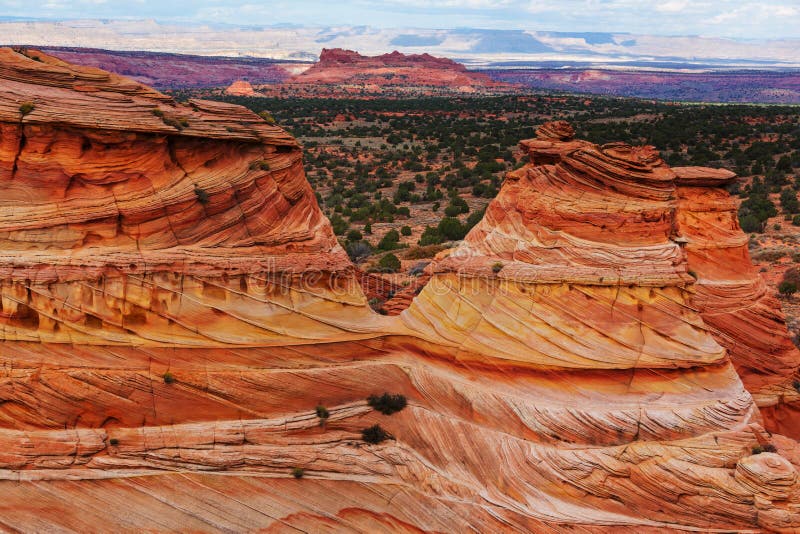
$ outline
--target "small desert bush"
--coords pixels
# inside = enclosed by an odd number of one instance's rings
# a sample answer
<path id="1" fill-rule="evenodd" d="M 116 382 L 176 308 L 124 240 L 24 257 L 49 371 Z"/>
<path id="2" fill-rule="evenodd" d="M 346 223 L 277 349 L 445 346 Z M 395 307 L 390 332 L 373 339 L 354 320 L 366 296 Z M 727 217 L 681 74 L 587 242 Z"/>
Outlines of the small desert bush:
<path id="1" fill-rule="evenodd" d="M 776 453 L 777 451 L 776 447 L 772 444 L 767 444 L 765 445 L 757 445 L 752 447 L 751 451 L 753 455 L 761 454 L 765 452 Z"/>
<path id="2" fill-rule="evenodd" d="M 207 205 L 209 201 L 209 196 L 207 192 L 203 189 L 199 187 L 195 187 L 194 192 L 196 196 L 198 201 L 203 205 Z"/>
<path id="3" fill-rule="evenodd" d="M 407 401 L 406 397 L 400 394 L 394 394 L 384 393 L 381 395 L 370 395 L 368 398 L 368 405 L 385 415 L 391 415 L 404 409 L 407 405 Z"/>
<path id="4" fill-rule="evenodd" d="M 23 116 L 24 116 L 31 113 L 35 108 L 35 104 L 32 102 L 24 102 L 20 105 L 19 110 Z"/>
<path id="5" fill-rule="evenodd" d="M 391 438 L 391 435 L 378 424 L 369 427 L 362 430 L 362 439 L 366 442 L 372 444 L 377 444 Z"/>

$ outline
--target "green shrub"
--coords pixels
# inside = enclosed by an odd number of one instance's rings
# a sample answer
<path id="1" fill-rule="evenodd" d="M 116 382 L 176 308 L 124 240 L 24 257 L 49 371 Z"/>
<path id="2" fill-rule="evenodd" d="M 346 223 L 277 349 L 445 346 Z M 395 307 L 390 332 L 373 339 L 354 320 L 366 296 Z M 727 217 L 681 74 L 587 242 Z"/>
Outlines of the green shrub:
<path id="1" fill-rule="evenodd" d="M 798 201 L 796 192 L 789 188 L 785 188 L 781 191 L 780 198 L 780 202 L 781 206 L 785 213 L 790 214 L 797 213 L 800 209 L 800 204 Z"/>
<path id="2" fill-rule="evenodd" d="M 329 411 L 328 410 L 325 406 L 319 405 L 318 405 L 315 410 L 316 410 L 316 414 L 318 418 L 323 419 L 328 419 L 330 415 Z"/>
<path id="3" fill-rule="evenodd" d="M 400 238 L 400 234 L 395 230 L 389 230 L 379 242 L 377 246 L 378 249 L 387 251 L 397 249 Z"/>
<path id="4" fill-rule="evenodd" d="M 276 122 L 274 118 L 270 112 L 266 111 L 262 111 L 257 114 L 264 120 L 264 121 L 273 126 Z"/>
<path id="5" fill-rule="evenodd" d="M 372 444 L 377 444 L 391 438 L 391 435 L 379 425 L 377 424 L 370 427 L 366 428 L 362 430 L 362 439 L 366 442 Z"/>
<path id="6" fill-rule="evenodd" d="M 503 268 L 504 267 L 503 263 L 499 262 L 495 262 L 492 266 L 492 272 L 496 274 L 500 272 Z"/>
<path id="7" fill-rule="evenodd" d="M 167 372 L 163 374 L 163 379 L 164 383 L 168 384 L 172 384 L 176 382 L 176 378 L 169 372 Z"/>
<path id="8" fill-rule="evenodd" d="M 788 296 L 792 295 L 797 292 L 797 286 L 794 282 L 784 281 L 779 284 L 778 288 L 779 292 L 783 295 Z"/>
<path id="9" fill-rule="evenodd" d="M 741 216 L 739 221 L 742 230 L 747 233 L 761 232 L 763 227 L 762 223 L 752 214 L 746 214 L 748 215 Z"/>
<path id="10" fill-rule="evenodd" d="M 408 225 L 401 227 L 400 232 L 402 236 L 406 236 L 407 237 L 412 235 L 412 230 Z"/>
<path id="11" fill-rule="evenodd" d="M 423 247 L 434 245 L 441 244 L 444 240 L 443 236 L 439 233 L 438 229 L 427 226 L 426 227 L 417 243 Z"/>
<path id="12" fill-rule="evenodd" d="M 23 116 L 24 116 L 31 113 L 35 108 L 35 104 L 32 102 L 27 101 L 29 102 L 24 102 L 20 105 L 19 110 Z"/>
<path id="13" fill-rule="evenodd" d="M 297 479 L 303 478 L 304 474 L 304 469 L 298 467 L 294 467 L 291 472 L 292 476 Z"/>
<path id="14" fill-rule="evenodd" d="M 112 438 L 109 440 L 109 444 L 112 446 L 116 446 L 119 444 L 119 440 L 116 438 Z"/>
<path id="15" fill-rule="evenodd" d="M 347 240 L 350 241 L 359 241 L 363 239 L 363 236 L 360 231 L 353 229 L 355 230 L 350 230 L 347 234 Z"/>
<path id="16" fill-rule="evenodd" d="M 379 267 L 382 272 L 393 273 L 398 271 L 401 267 L 401 263 L 399 259 L 394 254 L 390 253 L 382 257 L 379 261 Z"/>
<path id="17" fill-rule="evenodd" d="M 347 231 L 350 225 L 340 214 L 335 214 L 330 218 L 330 222 L 333 230 L 336 235 L 344 235 Z"/>
<path id="18" fill-rule="evenodd" d="M 385 392 L 381 395 L 370 395 L 368 398 L 368 405 L 385 415 L 391 415 L 404 409 L 407 405 L 407 401 L 406 397 L 400 394 L 390 394 Z"/>
<path id="19" fill-rule="evenodd" d="M 467 233 L 467 229 L 461 223 L 458 219 L 451 217 L 446 217 L 442 219 L 437 227 L 438 233 L 447 240 L 455 241 L 463 239 Z"/>

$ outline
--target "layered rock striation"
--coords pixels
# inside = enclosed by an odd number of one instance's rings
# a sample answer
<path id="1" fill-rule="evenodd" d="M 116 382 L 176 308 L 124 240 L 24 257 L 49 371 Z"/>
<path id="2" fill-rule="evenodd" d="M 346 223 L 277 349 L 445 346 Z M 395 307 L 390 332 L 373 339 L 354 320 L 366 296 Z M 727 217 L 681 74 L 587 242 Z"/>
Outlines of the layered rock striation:
<path id="1" fill-rule="evenodd" d="M 241 107 L 195 99 L 184 105 L 135 82 L 96 69 L 75 67 L 35 51 L 21 52 L 0 48 L 0 228 L 0 270 L 2 303 L 0 339 L 11 340 L 116 344 L 197 345 L 263 344 L 268 337 L 277 342 L 334 339 L 342 333 L 365 328 L 373 321 L 349 261 L 320 210 L 303 173 L 301 148 L 292 137 Z"/>
<path id="2" fill-rule="evenodd" d="M 713 322 L 713 300 L 732 297 L 718 288 L 748 286 L 697 264 L 710 207 L 686 188 L 720 194 L 726 175 L 703 169 L 670 170 L 652 149 L 574 141 L 568 124 L 544 125 L 538 138 L 522 143 L 532 161 L 510 174 L 484 219 L 462 244 L 428 266 L 426 285 L 397 318 L 371 312 L 362 289 L 381 289 L 355 271 L 337 243 L 302 173 L 301 148 L 282 130 L 238 107 L 194 100 L 187 105 L 103 71 L 81 69 L 32 51 L 0 49 L 0 527 L 20 531 L 616 532 L 800 529 L 797 442 L 762 429 L 779 418 L 763 418 L 746 385 L 753 385 L 763 399 L 795 369 L 788 349 L 763 384 L 739 372 L 757 361 L 737 358 Z M 747 317 L 765 320 L 749 327 L 751 338 L 772 318 L 767 342 L 782 348 L 779 320 L 763 310 L 773 303 L 759 296 Z M 409 406 L 392 416 L 376 412 L 366 400 L 383 392 L 405 395 Z M 388 433 L 367 443 L 363 430 L 379 423 Z M 707 246 L 701 253 L 720 258 L 739 249 Z"/>
<path id="3" fill-rule="evenodd" d="M 258 96 L 262 96 L 256 92 L 252 85 L 248 81 L 244 80 L 238 80 L 229 85 L 225 90 L 225 94 L 231 96 L 251 97 Z"/>
<path id="4" fill-rule="evenodd" d="M 685 248 L 689 267 L 697 279 L 693 286 L 692 305 L 699 309 L 704 322 L 710 327 L 715 338 L 728 352 L 746 388 L 752 393 L 770 429 L 800 439 L 800 353 L 791 340 L 779 302 L 750 261 L 747 237 L 738 226 L 737 204 L 722 187 L 734 179 L 733 174 L 726 171 L 689 167 L 675 168 L 678 200 L 677 230 L 686 240 Z"/>

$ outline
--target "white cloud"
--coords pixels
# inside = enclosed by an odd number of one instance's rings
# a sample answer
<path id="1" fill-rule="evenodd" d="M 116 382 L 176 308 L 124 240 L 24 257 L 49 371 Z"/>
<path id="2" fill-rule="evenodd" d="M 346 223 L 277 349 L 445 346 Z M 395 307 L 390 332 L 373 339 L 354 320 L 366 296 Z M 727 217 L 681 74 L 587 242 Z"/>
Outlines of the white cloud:
<path id="1" fill-rule="evenodd" d="M 655 10 L 660 12 L 669 13 L 676 13 L 684 11 L 690 4 L 688 0 L 671 0 L 655 6 Z"/>

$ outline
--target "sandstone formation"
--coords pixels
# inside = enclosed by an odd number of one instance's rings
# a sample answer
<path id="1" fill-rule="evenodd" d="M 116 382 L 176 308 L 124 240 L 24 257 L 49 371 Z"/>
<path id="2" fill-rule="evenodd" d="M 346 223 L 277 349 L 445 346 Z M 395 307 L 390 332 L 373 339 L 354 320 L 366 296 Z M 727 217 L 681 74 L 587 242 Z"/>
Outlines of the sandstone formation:
<path id="1" fill-rule="evenodd" d="M 737 204 L 722 187 L 735 177 L 730 172 L 692 167 L 675 168 L 678 200 L 677 230 L 686 240 L 685 247 L 689 268 L 697 279 L 693 286 L 692 305 L 700 310 L 704 322 L 710 327 L 715 338 L 727 350 L 744 384 L 760 408 L 768 429 L 800 439 L 800 353 L 791 341 L 778 300 L 752 265 L 748 250 L 748 238 L 738 227 Z"/>
<path id="2" fill-rule="evenodd" d="M 237 80 L 225 89 L 225 94 L 232 96 L 243 96 L 248 97 L 259 96 L 252 86 L 248 81 L 242 80 Z"/>
<path id="3" fill-rule="evenodd" d="M 721 329 L 704 322 L 715 298 L 726 304 L 734 292 L 759 298 L 746 315 L 760 320 L 747 331 L 783 351 L 778 317 L 765 311 L 773 302 L 722 271 L 693 266 L 704 258 L 738 253 L 723 246 L 701 248 L 699 225 L 711 212 L 688 187 L 718 195 L 727 175 L 707 170 L 670 170 L 653 149 L 575 141 L 567 124 L 546 124 L 537 139 L 523 142 L 531 163 L 509 174 L 501 192 L 462 245 L 429 265 L 430 279 L 399 318 L 371 312 L 359 277 L 337 242 L 303 175 L 300 148 L 284 131 L 235 106 L 199 101 L 183 105 L 136 83 L 98 70 L 74 67 L 39 53 L 0 49 L 0 291 L 2 298 L 0 368 L 0 528 L 12 531 L 114 531 L 547 532 L 655 532 L 717 529 L 788 532 L 800 528 L 799 450 L 796 441 L 764 431 L 758 407 L 738 376 Z M 386 416 L 368 406 L 367 396 L 384 392 L 403 394 L 409 406 Z M 367 443 L 361 431 L 379 423 L 391 436 L 380 443 Z M 792 355 L 784 349 L 772 375 L 789 376 Z M 769 400 L 780 379 L 750 382 Z M 740 356 L 739 370 L 757 363 Z"/>
<path id="4" fill-rule="evenodd" d="M 185 107 L 142 85 L 95 69 L 73 67 L 33 50 L 23 54 L 5 48 L 0 51 L 0 189 L 0 275 L 2 279 L 2 340 L 159 345 L 262 345 L 270 337 L 276 343 L 330 340 L 368 328 L 375 320 L 360 290 L 350 262 L 320 210 L 303 173 L 301 148 L 287 133 L 240 107 L 194 99 Z"/>
<path id="5" fill-rule="evenodd" d="M 373 90 L 379 90 L 385 87 L 431 87 L 444 88 L 451 91 L 468 93 L 489 89 L 493 90 L 510 89 L 511 85 L 494 81 L 484 74 L 468 71 L 465 66 L 449 59 L 434 57 L 428 54 L 417 54 L 407 55 L 397 52 L 372 57 L 364 56 L 353 51 L 338 49 L 323 49 L 318 62 L 307 70 L 287 80 L 288 84 L 350 85 L 363 86 Z"/>

